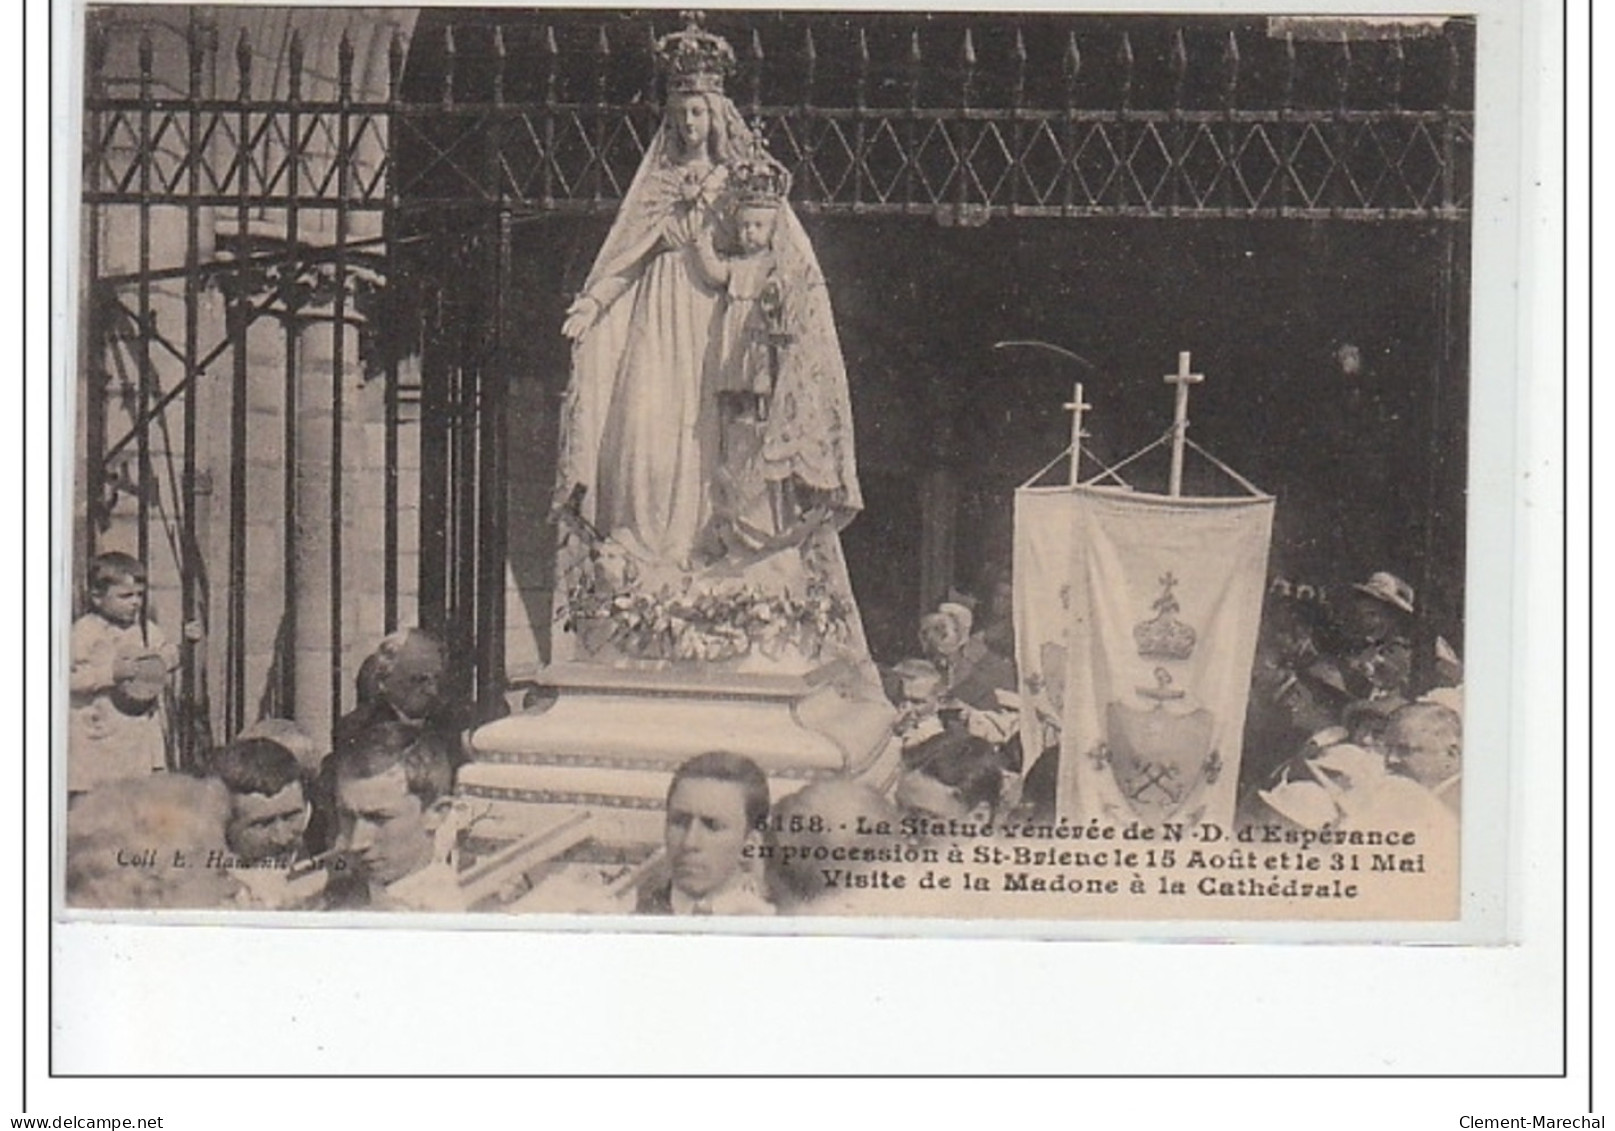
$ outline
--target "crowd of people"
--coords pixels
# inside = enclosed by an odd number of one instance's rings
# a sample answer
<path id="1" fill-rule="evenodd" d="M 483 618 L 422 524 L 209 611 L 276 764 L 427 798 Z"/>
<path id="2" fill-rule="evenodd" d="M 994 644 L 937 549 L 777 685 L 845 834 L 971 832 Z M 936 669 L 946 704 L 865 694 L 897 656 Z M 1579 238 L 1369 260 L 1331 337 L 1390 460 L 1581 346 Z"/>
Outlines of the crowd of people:
<path id="1" fill-rule="evenodd" d="M 694 24 L 653 44 L 668 100 L 596 258 L 560 329 L 571 343 L 572 373 L 560 420 L 557 579 L 579 621 L 633 595 L 630 575 L 643 567 L 688 584 L 714 567 L 774 585 L 771 569 L 823 598 L 819 611 L 856 609 L 838 531 L 861 507 L 847 377 L 824 271 L 789 198 L 790 175 L 723 90 L 736 58 L 728 43 Z M 167 758 L 162 703 L 180 651 L 145 613 L 145 565 L 112 552 L 89 563 L 86 613 L 73 624 L 67 791 L 68 902 L 101 907 L 202 906 L 458 909 L 457 854 L 463 832 L 455 786 L 474 716 L 449 693 L 443 645 L 419 629 L 388 635 L 357 673 L 357 706 L 324 735 L 308 735 L 289 719 L 263 719 L 180 773 Z M 865 888 L 828 883 L 824 869 L 792 866 L 817 854 L 774 852 L 783 836 L 836 840 L 849 828 L 893 828 L 892 839 L 924 840 L 930 829 L 1052 818 L 1059 807 L 1059 674 L 1045 661 L 1035 726 L 1023 726 L 1008 569 L 997 570 L 979 603 L 956 593 L 920 620 L 917 654 L 883 671 L 902 771 L 884 794 L 855 781 L 820 781 L 776 799 L 765 771 L 742 754 L 710 751 L 675 769 L 666 799 L 665 851 L 639 891 L 643 911 L 677 914 L 758 914 L 852 908 Z M 1241 818 L 1319 827 L 1392 820 L 1425 802 L 1456 811 L 1461 757 L 1460 673 L 1452 650 L 1414 657 L 1414 591 L 1391 573 L 1377 573 L 1335 602 L 1278 586 L 1266 613 L 1241 761 Z M 751 631 L 726 622 L 711 634 L 687 632 L 668 649 L 631 659 L 720 660 Z M 851 654 L 867 656 L 856 616 L 839 618 Z M 1415 674 L 1433 670 L 1442 686 L 1414 686 Z M 778 625 L 765 600 L 759 620 Z"/>
<path id="2" fill-rule="evenodd" d="M 1456 825 L 1461 795 L 1463 672 L 1457 652 L 1438 636 L 1429 657 L 1415 656 L 1415 591 L 1397 575 L 1382 570 L 1336 594 L 1278 580 L 1270 589 L 1254 676 L 1241 777 L 1241 819 L 1250 822 L 1289 822 L 1310 828 L 1386 826 L 1414 814 L 1424 823 Z"/>
<path id="3" fill-rule="evenodd" d="M 71 642 L 66 879 L 69 904 L 88 907 L 395 908 L 442 908 L 454 885 L 453 775 L 464 758 L 472 711 L 448 692 L 446 651 L 431 634 L 411 628 L 385 637 L 359 668 L 355 709 L 339 719 L 324 742 L 287 719 L 261 718 L 226 745 L 204 753 L 193 773 L 170 768 L 163 728 L 162 690 L 178 664 L 178 653 L 143 610 L 146 575 L 142 563 L 127 554 L 106 553 L 92 561 L 87 576 L 87 611 L 74 624 Z"/>
<path id="4" fill-rule="evenodd" d="M 895 785 L 887 792 L 845 776 L 816 780 L 771 803 L 769 779 L 751 759 L 731 753 L 708 753 L 689 760 L 676 771 L 668 794 L 665 821 L 665 860 L 639 892 L 638 912 L 665 915 L 879 915 L 894 910 L 894 900 L 915 894 L 915 862 L 939 859 L 934 848 L 954 834 L 989 836 L 992 823 L 1014 805 L 1004 790 L 1008 778 L 991 743 L 956 726 L 929 736 L 907 750 Z"/>
<path id="5" fill-rule="evenodd" d="M 260 719 L 188 773 L 168 769 L 162 744 L 159 690 L 175 665 L 177 652 L 143 614 L 144 569 L 127 555 L 105 554 L 88 571 L 88 611 L 73 626 L 66 871 L 69 904 L 88 907 L 462 910 L 457 859 L 462 829 L 454 777 L 465 758 L 472 714 L 447 692 L 445 650 L 429 633 L 410 628 L 384 638 L 358 672 L 357 704 L 322 742 L 285 719 Z M 1058 743 L 1024 757 L 1006 587 L 988 603 L 981 629 L 967 599 L 949 599 L 919 624 L 920 654 L 885 671 L 902 769 L 888 790 L 845 779 L 817 781 L 779 797 L 764 770 L 744 755 L 713 750 L 677 767 L 666 795 L 664 846 L 638 885 L 637 910 L 651 915 L 876 914 L 886 895 L 838 877 L 822 861 L 868 855 L 869 830 L 883 830 L 892 844 L 914 844 L 1011 819 L 1040 821 L 1054 815 Z M 1270 593 L 1253 680 L 1242 765 L 1239 821 L 1317 829 L 1457 825 L 1462 767 L 1461 670 L 1454 650 L 1437 640 L 1434 687 L 1415 687 L 1413 590 L 1392 574 L 1378 573 L 1335 596 L 1277 581 Z"/>
<path id="6" fill-rule="evenodd" d="M 903 904 L 891 888 L 918 874 L 891 845 L 939 846 L 991 835 L 1007 822 L 1039 822 L 1052 817 L 1059 748 L 1052 744 L 1024 772 L 1012 643 L 1000 652 L 1008 619 L 989 609 L 989 630 L 973 631 L 973 609 L 952 598 L 920 623 L 921 656 L 893 665 L 887 672 L 903 766 L 891 791 L 844 779 L 815 782 L 768 806 L 768 781 L 755 765 L 735 755 L 705 755 L 680 768 L 667 799 L 667 850 L 670 872 L 641 910 L 670 914 L 879 915 Z M 1416 830 L 1426 844 L 1456 856 L 1462 763 L 1462 668 L 1455 650 L 1438 638 L 1428 669 L 1434 682 L 1420 689 L 1413 655 L 1415 592 L 1395 574 L 1379 572 L 1334 594 L 1277 581 L 1272 589 L 1253 679 L 1236 823 L 1289 831 Z"/>
<path id="7" fill-rule="evenodd" d="M 137 679 L 160 686 L 177 664 L 177 653 L 142 614 L 145 572 L 134 558 L 108 553 L 89 569 L 88 610 L 74 627 L 67 833 L 67 895 L 73 906 L 109 908 L 460 910 L 455 773 L 464 760 L 471 713 L 446 693 L 444 648 L 417 628 L 385 637 L 357 673 L 357 704 L 322 743 L 288 719 L 259 719 L 190 773 L 167 768 L 157 694 L 133 701 L 126 686 Z M 936 678 L 925 694 L 936 715 L 910 710 L 904 717 L 904 768 L 894 790 L 883 794 L 851 780 L 818 782 L 771 804 L 769 779 L 751 758 L 715 750 L 677 768 L 667 795 L 664 848 L 637 892 L 642 913 L 751 915 L 853 908 L 846 891 L 826 892 L 818 867 L 765 860 L 762 846 L 779 842 L 772 829 L 832 840 L 844 836 L 848 815 L 895 829 L 902 816 L 987 818 L 999 809 L 1014 768 L 1001 765 L 1009 720 L 996 696 L 1013 688 L 1013 665 L 983 647 L 968 608 L 955 602 L 927 621 L 923 634 Z M 961 696 L 977 707 L 953 711 Z"/>
<path id="8" fill-rule="evenodd" d="M 1416 817 L 1425 825 L 1457 824 L 1462 755 L 1462 666 L 1456 651 L 1438 636 L 1428 657 L 1415 656 L 1416 594 L 1408 583 L 1389 571 L 1376 571 L 1365 580 L 1326 588 L 1274 579 L 1265 606 L 1243 736 L 1237 825 L 1270 824 L 1311 828 L 1387 826 Z M 920 655 L 890 666 L 887 690 L 899 712 L 897 728 L 908 761 L 929 738 L 954 729 L 979 739 L 1005 780 L 1002 793 L 1017 816 L 1041 821 L 1055 814 L 1059 753 L 1058 719 L 1041 718 L 1038 727 L 1021 727 L 1009 594 L 994 591 L 982 629 L 973 629 L 974 603 L 956 594 L 920 620 Z M 1027 733 L 1042 736 L 1029 759 L 1021 746 Z"/>

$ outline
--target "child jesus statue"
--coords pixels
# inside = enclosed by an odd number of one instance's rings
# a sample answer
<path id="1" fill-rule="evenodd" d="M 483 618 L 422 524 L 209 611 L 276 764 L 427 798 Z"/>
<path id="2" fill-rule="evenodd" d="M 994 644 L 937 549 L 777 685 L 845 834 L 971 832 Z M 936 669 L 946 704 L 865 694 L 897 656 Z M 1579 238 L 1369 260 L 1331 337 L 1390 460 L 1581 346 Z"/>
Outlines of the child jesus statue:
<path id="1" fill-rule="evenodd" d="M 717 366 L 713 387 L 720 423 L 719 460 L 713 488 L 713 515 L 706 551 L 716 557 L 736 548 L 758 549 L 790 524 L 793 517 L 786 510 L 786 488 L 778 478 L 766 478 L 762 458 L 763 440 L 782 350 L 788 346 L 789 336 L 783 332 L 783 294 L 773 245 L 780 209 L 788 195 L 789 173 L 759 149 L 759 153 L 735 162 L 730 172 L 723 227 L 733 232 L 736 252 L 721 255 L 714 244 L 712 224 L 703 228 L 696 241 L 698 260 L 708 283 L 724 294 L 717 345 Z"/>

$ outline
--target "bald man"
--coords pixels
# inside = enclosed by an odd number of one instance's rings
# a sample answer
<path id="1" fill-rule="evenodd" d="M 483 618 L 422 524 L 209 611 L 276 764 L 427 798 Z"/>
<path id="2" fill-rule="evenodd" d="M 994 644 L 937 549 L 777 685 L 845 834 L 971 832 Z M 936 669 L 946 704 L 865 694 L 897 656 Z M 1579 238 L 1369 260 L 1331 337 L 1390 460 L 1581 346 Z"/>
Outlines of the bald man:
<path id="1" fill-rule="evenodd" d="M 892 887 L 901 868 L 878 859 L 900 845 L 900 815 L 892 803 L 867 785 L 845 779 L 833 779 L 809 784 L 776 804 L 770 824 L 775 830 L 772 842 L 764 848 L 768 886 L 781 915 L 873 915 L 891 909 L 893 902 L 910 893 L 911 881 L 905 877 L 902 888 Z M 884 874 L 886 882 L 875 886 L 876 873 Z M 866 830 L 889 830 L 873 836 Z"/>
<path id="2" fill-rule="evenodd" d="M 1462 724 L 1457 712 L 1443 704 L 1421 701 L 1399 708 L 1389 719 L 1381 741 L 1388 763 L 1393 770 L 1417 781 L 1439 799 L 1456 815 L 1461 811 Z"/>

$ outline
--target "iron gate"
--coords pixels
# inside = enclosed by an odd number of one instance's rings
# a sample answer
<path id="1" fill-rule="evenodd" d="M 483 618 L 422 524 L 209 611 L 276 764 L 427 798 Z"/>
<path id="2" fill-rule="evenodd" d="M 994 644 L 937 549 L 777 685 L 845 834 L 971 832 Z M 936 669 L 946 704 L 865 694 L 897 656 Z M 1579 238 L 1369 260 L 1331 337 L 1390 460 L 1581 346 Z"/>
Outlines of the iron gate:
<path id="1" fill-rule="evenodd" d="M 332 67 L 306 57 L 304 21 L 333 14 L 288 15 L 284 39 L 220 41 L 218 12 L 186 8 L 182 23 L 111 7 L 89 11 L 84 141 L 81 562 L 122 522 L 143 559 L 170 558 L 183 618 L 208 619 L 213 651 L 186 654 L 178 687 L 185 760 L 214 733 L 232 734 L 258 714 L 337 716 L 356 668 L 356 630 L 379 632 L 416 618 L 471 661 L 463 687 L 491 710 L 503 691 L 507 341 L 512 229 L 519 221 L 613 212 L 657 125 L 650 43 L 668 16 L 421 9 L 411 33 L 378 34 L 376 10 L 342 12 Z M 1473 23 L 1454 19 L 1371 39 L 1260 19 L 775 13 L 717 12 L 708 25 L 736 44 L 742 67 L 730 88 L 794 175 L 796 205 L 807 214 L 927 215 L 944 224 L 981 224 L 998 217 L 1398 221 L 1434 225 L 1444 234 L 1442 361 L 1430 382 L 1429 426 L 1439 429 L 1449 375 L 1460 350 L 1473 143 Z M 353 416 L 378 384 L 381 450 L 370 459 Z M 355 500 L 380 506 L 379 539 L 355 543 Z M 279 593 L 270 601 L 253 588 L 273 575 L 254 550 L 265 543 L 279 551 Z M 211 442 L 228 477 L 221 507 L 199 455 Z M 407 501 L 405 436 L 418 451 L 418 503 Z M 348 581 L 365 567 L 378 573 L 379 604 L 371 602 Z M 386 61 L 355 73 L 356 40 Z"/>

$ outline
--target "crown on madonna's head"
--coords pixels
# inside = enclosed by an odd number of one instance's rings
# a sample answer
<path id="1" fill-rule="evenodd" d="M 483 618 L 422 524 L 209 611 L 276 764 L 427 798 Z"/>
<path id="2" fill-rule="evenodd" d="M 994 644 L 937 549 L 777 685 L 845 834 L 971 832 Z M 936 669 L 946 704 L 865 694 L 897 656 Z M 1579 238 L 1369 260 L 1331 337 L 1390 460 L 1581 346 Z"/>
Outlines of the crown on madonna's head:
<path id="1" fill-rule="evenodd" d="M 728 183 L 737 207 L 777 206 L 787 199 L 792 181 L 789 171 L 768 152 L 759 133 L 753 133 L 754 140 L 749 154 L 731 162 Z"/>
<path id="2" fill-rule="evenodd" d="M 724 77 L 734 70 L 736 63 L 735 55 L 727 40 L 702 29 L 691 14 L 684 29 L 656 40 L 655 53 L 658 68 L 665 75 L 668 93 L 703 92 L 722 92 Z"/>

